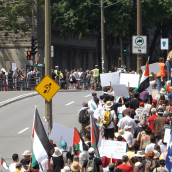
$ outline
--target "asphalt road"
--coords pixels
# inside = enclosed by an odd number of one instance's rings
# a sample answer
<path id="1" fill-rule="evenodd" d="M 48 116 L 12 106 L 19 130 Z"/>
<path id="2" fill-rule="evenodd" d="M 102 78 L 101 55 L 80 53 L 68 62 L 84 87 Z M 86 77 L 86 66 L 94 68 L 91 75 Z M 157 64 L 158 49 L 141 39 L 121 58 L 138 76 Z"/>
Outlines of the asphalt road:
<path id="1" fill-rule="evenodd" d="M 13 153 L 18 153 L 21 160 L 23 158 L 21 154 L 26 150 L 31 150 L 31 134 L 35 105 L 37 105 L 40 116 L 44 123 L 45 105 L 44 107 L 45 101 L 40 95 L 24 99 L 13 103 L 1 108 L 0 109 L 0 117 L 1 121 L 0 126 L 0 154 L 7 162 L 9 165 L 12 161 L 11 157 Z M 78 111 L 82 106 L 83 101 L 90 101 L 92 92 L 88 91 L 84 92 L 59 92 L 54 96 L 53 101 L 53 123 L 57 123 L 64 126 L 71 128 L 76 127 L 80 129 L 77 117 L 78 117 Z M 99 95 L 102 93 L 100 92 L 97 94 Z M 15 97 L 11 95 L 10 98 Z M 5 96 L 5 93 L 2 94 Z"/>

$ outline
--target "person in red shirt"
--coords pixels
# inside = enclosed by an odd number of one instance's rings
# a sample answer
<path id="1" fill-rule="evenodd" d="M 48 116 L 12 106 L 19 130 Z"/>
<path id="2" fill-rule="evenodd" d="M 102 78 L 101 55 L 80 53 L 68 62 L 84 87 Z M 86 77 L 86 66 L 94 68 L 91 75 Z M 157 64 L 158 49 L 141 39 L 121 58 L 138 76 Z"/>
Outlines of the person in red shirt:
<path id="1" fill-rule="evenodd" d="M 156 115 L 156 108 L 152 108 L 151 110 L 152 116 L 148 118 L 147 122 L 149 126 L 152 130 L 152 133 L 154 133 L 154 119 L 158 117 L 158 115 Z"/>
<path id="2" fill-rule="evenodd" d="M 133 167 L 134 166 L 130 165 L 127 164 L 128 160 L 129 160 L 127 155 L 123 155 L 122 160 L 123 163 L 117 167 L 117 169 L 121 169 L 122 171 L 123 172 L 132 172 L 133 171 Z"/>

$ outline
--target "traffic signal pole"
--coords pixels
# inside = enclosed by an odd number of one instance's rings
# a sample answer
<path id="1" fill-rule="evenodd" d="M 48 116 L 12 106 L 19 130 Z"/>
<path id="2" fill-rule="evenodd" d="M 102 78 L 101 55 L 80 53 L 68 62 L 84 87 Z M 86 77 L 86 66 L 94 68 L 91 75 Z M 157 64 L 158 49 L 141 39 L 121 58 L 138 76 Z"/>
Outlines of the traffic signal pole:
<path id="1" fill-rule="evenodd" d="M 51 77 L 51 27 L 50 10 L 50 0 L 45 0 L 45 75 L 47 75 Z M 50 123 L 49 124 L 49 134 L 52 129 L 52 100 L 48 102 L 46 100 L 45 103 L 45 118 L 46 122 Z"/>
<path id="2" fill-rule="evenodd" d="M 143 35 L 142 34 L 142 13 L 141 0 L 137 0 L 137 36 Z M 141 73 L 141 67 L 143 62 L 142 55 L 143 54 L 137 54 L 137 73 Z"/>

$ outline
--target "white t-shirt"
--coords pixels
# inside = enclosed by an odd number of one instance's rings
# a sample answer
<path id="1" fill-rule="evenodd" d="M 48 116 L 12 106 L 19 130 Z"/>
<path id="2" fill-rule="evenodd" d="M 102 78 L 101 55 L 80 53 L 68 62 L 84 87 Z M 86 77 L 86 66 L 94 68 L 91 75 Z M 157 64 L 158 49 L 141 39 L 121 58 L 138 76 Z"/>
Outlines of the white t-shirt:
<path id="1" fill-rule="evenodd" d="M 155 80 L 153 81 L 148 82 L 150 83 L 150 86 L 146 89 L 149 93 L 149 95 L 152 95 L 152 86 L 157 82 Z"/>
<path id="2" fill-rule="evenodd" d="M 133 134 L 131 132 L 127 131 L 125 131 L 124 138 L 126 141 L 128 145 L 132 145 Z"/>
<path id="3" fill-rule="evenodd" d="M 134 134 L 134 130 L 135 130 L 137 126 L 134 120 L 135 119 L 130 118 L 132 117 L 126 116 L 122 118 L 121 117 L 120 121 L 119 121 L 117 126 L 121 128 L 123 131 L 125 126 L 125 125 L 132 126 L 131 130 L 132 134 Z"/>
<path id="4" fill-rule="evenodd" d="M 124 105 L 120 106 L 122 107 L 118 107 L 118 111 L 121 115 L 122 113 L 126 108 L 126 106 Z"/>
<path id="5" fill-rule="evenodd" d="M 72 79 L 73 74 L 70 74 L 70 81 L 74 81 Z"/>
<path id="6" fill-rule="evenodd" d="M 16 163 L 11 163 L 13 164 L 10 164 L 9 168 L 9 172 L 13 172 L 16 171 Z M 22 166 L 21 170 L 22 172 L 26 171 Z"/>
<path id="7" fill-rule="evenodd" d="M 154 151 L 154 149 L 155 143 L 150 143 L 152 144 L 147 145 L 145 149 L 145 154 L 146 154 L 150 151 Z"/>
<path id="8" fill-rule="evenodd" d="M 108 166 L 104 168 L 103 167 L 103 172 L 109 172 L 109 167 Z"/>
<path id="9" fill-rule="evenodd" d="M 148 112 L 149 110 L 149 109 L 151 106 L 151 104 L 146 103 L 145 105 L 144 103 L 144 107 Z"/>
<path id="10" fill-rule="evenodd" d="M 109 112 L 111 112 L 111 121 L 110 125 L 107 126 L 107 128 L 110 128 L 108 129 L 113 128 L 115 127 L 114 124 L 114 120 L 112 119 L 117 118 L 116 115 L 115 111 L 113 110 Z M 103 119 L 105 112 L 105 110 L 102 110 L 100 118 Z"/>
<path id="11" fill-rule="evenodd" d="M 102 107 L 101 106 L 97 106 L 99 107 L 94 111 L 93 117 L 97 119 L 99 119 L 99 118 L 101 114 Z"/>
<path id="12" fill-rule="evenodd" d="M 92 98 L 89 102 L 88 100 L 88 108 L 91 108 L 91 105 L 93 101 L 93 100 Z"/>
<path id="13" fill-rule="evenodd" d="M 40 172 L 47 172 L 46 168 L 46 164 L 48 161 L 48 159 L 45 159 L 41 162 L 42 170 L 40 166 L 39 171 Z"/>
<path id="14" fill-rule="evenodd" d="M 78 76 L 78 72 L 74 72 L 73 74 L 76 80 L 77 80 L 79 75 Z"/>

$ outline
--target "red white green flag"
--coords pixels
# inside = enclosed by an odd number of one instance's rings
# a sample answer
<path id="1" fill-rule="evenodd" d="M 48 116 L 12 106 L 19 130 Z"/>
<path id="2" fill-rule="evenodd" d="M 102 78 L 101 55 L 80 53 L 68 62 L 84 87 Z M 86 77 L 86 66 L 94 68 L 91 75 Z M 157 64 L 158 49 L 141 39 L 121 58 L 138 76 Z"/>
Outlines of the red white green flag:
<path id="1" fill-rule="evenodd" d="M 7 171 L 9 167 L 8 166 L 6 162 L 2 157 L 1 160 L 1 164 Z"/>
<path id="2" fill-rule="evenodd" d="M 73 142 L 73 144 L 74 148 L 78 150 L 78 154 L 79 154 L 84 151 L 87 151 L 88 149 L 87 145 L 85 144 L 83 139 L 80 134 L 78 130 L 74 127 Z"/>
<path id="3" fill-rule="evenodd" d="M 141 79 L 140 82 L 138 89 L 139 94 L 140 93 L 144 91 L 148 88 L 150 84 L 149 83 L 149 56 L 146 64 L 145 69 L 144 71 Z"/>

